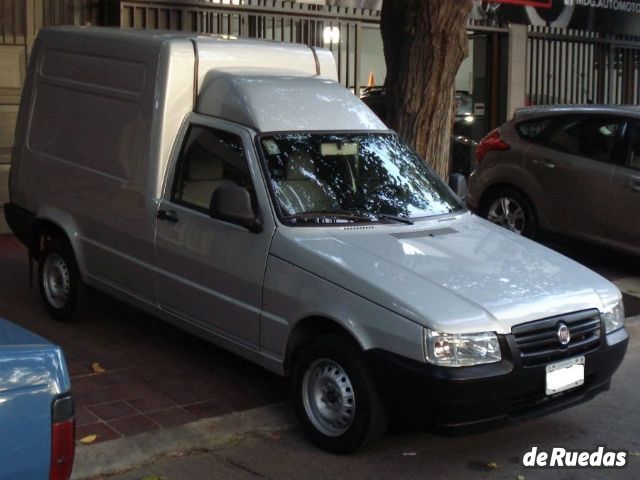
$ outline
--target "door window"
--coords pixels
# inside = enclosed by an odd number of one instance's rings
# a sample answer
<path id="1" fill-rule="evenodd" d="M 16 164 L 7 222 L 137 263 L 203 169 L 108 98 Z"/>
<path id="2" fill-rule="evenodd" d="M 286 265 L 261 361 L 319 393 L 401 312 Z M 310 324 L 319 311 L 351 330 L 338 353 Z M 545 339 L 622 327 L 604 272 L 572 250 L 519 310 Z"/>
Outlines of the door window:
<path id="1" fill-rule="evenodd" d="M 178 161 L 172 189 L 171 201 L 208 213 L 212 196 L 215 190 L 221 186 L 230 185 L 236 185 L 246 188 L 253 194 L 253 185 L 241 139 L 239 136 L 226 132 L 205 127 L 192 125 L 187 133 Z"/>
<path id="2" fill-rule="evenodd" d="M 630 168 L 637 170 L 640 170 L 640 121 L 635 120 L 629 123 L 629 145 L 625 161 L 625 165 Z"/>
<path id="3" fill-rule="evenodd" d="M 620 121 L 607 117 L 578 116 L 563 119 L 550 130 L 546 142 L 548 147 L 567 153 L 603 162 L 611 162 L 620 126 Z"/>

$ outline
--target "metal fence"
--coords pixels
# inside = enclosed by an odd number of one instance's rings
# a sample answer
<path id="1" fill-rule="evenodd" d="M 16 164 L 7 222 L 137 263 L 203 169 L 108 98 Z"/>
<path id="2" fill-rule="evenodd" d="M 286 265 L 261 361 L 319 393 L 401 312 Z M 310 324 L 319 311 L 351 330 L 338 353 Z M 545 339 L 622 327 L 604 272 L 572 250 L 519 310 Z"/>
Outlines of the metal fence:
<path id="1" fill-rule="evenodd" d="M 527 91 L 528 99 L 531 104 L 579 104 L 594 103 L 617 104 L 638 104 L 640 100 L 640 37 L 604 35 L 600 33 L 542 27 L 529 27 L 528 38 L 528 74 Z"/>
<path id="2" fill-rule="evenodd" d="M 74 25 L 95 24 L 99 23 L 99 10 L 100 2 L 93 0 L 0 0 L 0 45 L 30 46 L 38 31 L 42 26 Z"/>
<path id="3" fill-rule="evenodd" d="M 205 0 L 181 2 L 164 0 L 146 1 L 121 1 L 121 11 L 120 25 L 124 27 L 154 29 L 165 29 L 237 36 L 299 43 L 329 48 L 335 55 L 340 82 L 358 94 L 362 83 L 360 67 L 360 51 L 362 39 L 362 29 L 367 27 L 378 28 L 380 19 L 378 10 L 318 5 L 271 0 L 232 0 L 226 3 Z M 329 35 L 325 38 L 326 28 L 333 29 L 335 36 Z"/>

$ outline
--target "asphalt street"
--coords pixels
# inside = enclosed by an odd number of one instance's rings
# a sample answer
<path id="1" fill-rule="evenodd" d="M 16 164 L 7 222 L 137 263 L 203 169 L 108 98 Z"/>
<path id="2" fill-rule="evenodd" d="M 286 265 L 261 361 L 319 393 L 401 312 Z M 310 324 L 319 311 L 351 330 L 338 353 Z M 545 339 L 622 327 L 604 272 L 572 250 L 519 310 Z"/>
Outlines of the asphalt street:
<path id="1" fill-rule="evenodd" d="M 149 478 L 202 480 L 207 479 L 323 479 L 327 478 L 372 479 L 420 479 L 431 478 L 454 479 L 640 479 L 640 413 L 638 397 L 640 362 L 640 318 L 628 322 L 631 340 L 625 361 L 615 376 L 610 391 L 602 394 L 590 402 L 549 416 L 484 433 L 458 437 L 444 437 L 422 432 L 395 431 L 381 442 L 351 456 L 336 456 L 314 449 L 297 428 L 281 432 L 255 433 L 235 437 L 219 448 L 209 451 L 176 452 L 153 463 L 110 478 L 114 480 L 135 480 Z M 629 459 L 625 468 L 613 469 L 539 469 L 523 468 L 522 456 L 534 446 L 549 451 L 555 447 L 576 450 L 592 450 L 602 444 L 610 450 L 627 450 Z"/>

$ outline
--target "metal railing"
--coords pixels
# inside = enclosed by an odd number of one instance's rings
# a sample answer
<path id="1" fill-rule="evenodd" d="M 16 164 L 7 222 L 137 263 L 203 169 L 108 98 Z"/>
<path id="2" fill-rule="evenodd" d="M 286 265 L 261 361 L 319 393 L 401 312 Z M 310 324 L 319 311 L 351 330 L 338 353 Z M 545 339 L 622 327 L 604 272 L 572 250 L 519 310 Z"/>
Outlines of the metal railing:
<path id="1" fill-rule="evenodd" d="M 30 47 L 39 29 L 45 26 L 98 24 L 98 13 L 100 2 L 93 0 L 0 0 L 0 45 L 13 45 Z"/>
<path id="2" fill-rule="evenodd" d="M 163 29 L 236 36 L 306 44 L 310 46 L 324 46 L 334 53 L 340 82 L 358 94 L 362 81 L 360 66 L 360 57 L 363 27 L 379 28 L 380 12 L 376 10 L 317 5 L 275 0 L 233 0 L 227 4 L 210 0 L 202 0 L 181 2 L 165 0 L 142 1 L 130 0 L 121 2 L 121 14 L 120 23 L 122 27 L 153 29 Z M 327 27 L 337 29 L 339 40 L 325 39 L 324 32 Z"/>
<path id="3" fill-rule="evenodd" d="M 543 27 L 530 27 L 528 34 L 528 66 L 527 93 L 530 104 L 578 104 L 593 103 L 616 104 L 638 104 L 640 100 L 640 38 L 627 36 L 605 35 L 601 33 Z"/>

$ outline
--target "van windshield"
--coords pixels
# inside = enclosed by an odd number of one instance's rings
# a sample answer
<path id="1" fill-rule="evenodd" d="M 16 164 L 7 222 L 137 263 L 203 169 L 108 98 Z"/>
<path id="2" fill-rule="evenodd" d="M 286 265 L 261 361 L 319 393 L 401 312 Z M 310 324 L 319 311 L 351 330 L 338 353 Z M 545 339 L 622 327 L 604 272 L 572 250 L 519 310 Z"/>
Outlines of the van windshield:
<path id="1" fill-rule="evenodd" d="M 273 195 L 283 220 L 290 224 L 361 222 L 395 222 L 412 223 L 412 219 L 455 212 L 465 208 L 439 177 L 409 148 L 394 134 L 379 133 L 361 134 L 331 133 L 327 134 L 278 134 L 261 136 L 260 142 L 268 167 Z"/>

